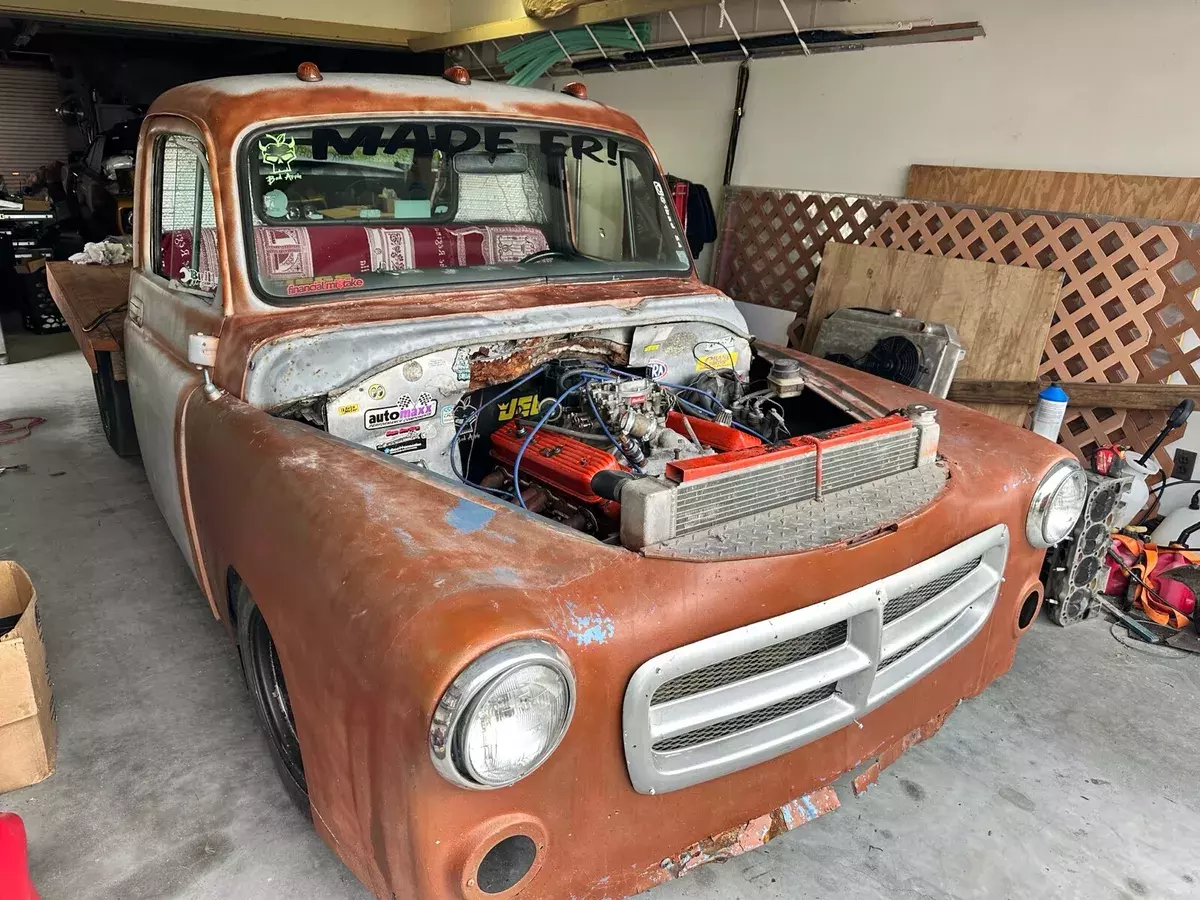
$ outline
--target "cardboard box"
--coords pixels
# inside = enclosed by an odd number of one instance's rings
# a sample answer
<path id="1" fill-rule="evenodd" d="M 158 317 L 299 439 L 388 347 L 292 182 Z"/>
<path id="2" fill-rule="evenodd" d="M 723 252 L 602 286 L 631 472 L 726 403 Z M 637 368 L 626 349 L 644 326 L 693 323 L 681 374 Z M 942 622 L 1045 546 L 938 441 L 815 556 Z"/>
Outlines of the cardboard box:
<path id="1" fill-rule="evenodd" d="M 35 590 L 25 570 L 14 562 L 0 560 L 0 621 L 17 616 L 15 627 L 0 637 L 0 793 L 37 783 L 51 775 L 55 768 L 57 741 L 44 647 L 37 620 Z"/>
<path id="2" fill-rule="evenodd" d="M 40 212 L 49 211 L 53 208 L 50 199 L 43 198 L 25 197 L 23 205 L 25 211 L 36 211 Z"/>

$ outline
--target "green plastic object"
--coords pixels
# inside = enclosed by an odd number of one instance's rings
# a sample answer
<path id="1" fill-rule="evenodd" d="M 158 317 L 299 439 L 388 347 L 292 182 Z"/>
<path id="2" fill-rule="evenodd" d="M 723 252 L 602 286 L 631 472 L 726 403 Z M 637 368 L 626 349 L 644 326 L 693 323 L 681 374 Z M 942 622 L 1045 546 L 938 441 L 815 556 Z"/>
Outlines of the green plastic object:
<path id="1" fill-rule="evenodd" d="M 635 24 L 636 38 L 625 26 L 607 25 L 592 26 L 590 35 L 587 28 L 573 28 L 544 34 L 517 44 L 499 53 L 497 58 L 510 76 L 509 83 L 515 86 L 528 86 L 543 76 L 557 62 L 565 58 L 561 45 L 570 55 L 581 54 L 595 50 L 597 41 L 605 50 L 612 49 L 624 51 L 640 50 L 639 40 L 644 44 L 650 38 L 650 25 L 644 22 Z"/>

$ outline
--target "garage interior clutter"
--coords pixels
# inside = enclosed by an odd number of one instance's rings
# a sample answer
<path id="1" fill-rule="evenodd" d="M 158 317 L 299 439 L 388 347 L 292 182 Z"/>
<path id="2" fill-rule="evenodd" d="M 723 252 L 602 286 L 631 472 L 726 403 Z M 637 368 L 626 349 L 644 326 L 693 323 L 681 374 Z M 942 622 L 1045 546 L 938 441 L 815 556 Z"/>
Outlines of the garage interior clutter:
<path id="1" fill-rule="evenodd" d="M 1188 897 L 1200 894 L 1200 872 L 1185 836 L 1196 831 L 1200 596 L 1200 187 L 1194 122 L 1179 112 L 1200 13 L 1193 5 L 956 0 L 460 0 L 453 3 L 211 3 L 0 1 L 0 565 L 0 896 L 7 898 L 521 898 Z"/>

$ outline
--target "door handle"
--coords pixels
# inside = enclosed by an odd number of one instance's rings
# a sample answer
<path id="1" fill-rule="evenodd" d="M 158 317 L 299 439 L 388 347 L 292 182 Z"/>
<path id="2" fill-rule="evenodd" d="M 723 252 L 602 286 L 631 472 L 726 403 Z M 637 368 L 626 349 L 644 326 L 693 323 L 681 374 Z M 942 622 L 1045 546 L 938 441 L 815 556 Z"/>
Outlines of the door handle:
<path id="1" fill-rule="evenodd" d="M 135 295 L 130 294 L 127 310 L 129 319 L 137 326 L 142 326 L 143 318 L 143 307 L 142 300 Z"/>

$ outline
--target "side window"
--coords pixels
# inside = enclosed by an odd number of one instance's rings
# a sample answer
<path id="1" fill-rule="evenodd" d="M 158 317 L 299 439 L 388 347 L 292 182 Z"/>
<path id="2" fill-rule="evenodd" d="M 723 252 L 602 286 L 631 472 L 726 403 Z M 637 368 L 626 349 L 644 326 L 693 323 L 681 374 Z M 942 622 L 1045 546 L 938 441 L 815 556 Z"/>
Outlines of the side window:
<path id="1" fill-rule="evenodd" d="M 189 136 L 169 135 L 159 139 L 156 157 L 158 170 L 157 185 L 157 215 L 155 273 L 189 288 L 205 292 L 215 292 L 218 284 L 217 247 L 213 195 L 203 163 L 203 146 Z"/>

